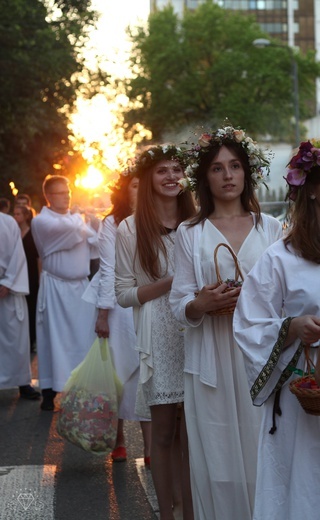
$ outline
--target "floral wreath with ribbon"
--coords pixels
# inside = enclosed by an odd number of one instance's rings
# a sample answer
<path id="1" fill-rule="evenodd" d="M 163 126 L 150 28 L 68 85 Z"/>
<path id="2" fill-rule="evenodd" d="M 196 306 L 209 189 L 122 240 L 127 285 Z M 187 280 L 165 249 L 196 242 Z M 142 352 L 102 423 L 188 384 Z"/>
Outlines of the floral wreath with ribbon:
<path id="1" fill-rule="evenodd" d="M 198 140 L 198 144 L 194 144 L 190 149 L 185 151 L 186 160 L 188 165 L 186 169 L 186 177 L 180 180 L 181 189 L 188 189 L 195 190 L 197 185 L 197 175 L 201 157 L 209 151 L 211 147 L 217 145 L 222 146 L 226 143 L 233 142 L 240 144 L 247 155 L 250 167 L 253 186 L 256 190 L 261 183 L 265 185 L 270 171 L 270 164 L 274 154 L 269 150 L 263 151 L 251 137 L 247 136 L 244 130 L 240 128 L 235 128 L 229 125 L 221 128 L 213 132 L 206 132 L 201 134 Z"/>
<path id="2" fill-rule="evenodd" d="M 284 178 L 289 186 L 288 199 L 295 201 L 300 187 L 304 185 L 308 174 L 314 166 L 320 166 L 320 139 L 311 139 L 300 144 L 297 154 L 293 156 L 287 166 L 288 168 L 287 174 Z"/>
<path id="3" fill-rule="evenodd" d="M 162 144 L 160 145 L 152 145 L 132 159 L 128 159 L 127 167 L 123 174 L 138 177 L 142 175 L 157 163 L 163 160 L 170 160 L 179 162 L 184 170 L 188 165 L 183 149 L 173 144 Z"/>

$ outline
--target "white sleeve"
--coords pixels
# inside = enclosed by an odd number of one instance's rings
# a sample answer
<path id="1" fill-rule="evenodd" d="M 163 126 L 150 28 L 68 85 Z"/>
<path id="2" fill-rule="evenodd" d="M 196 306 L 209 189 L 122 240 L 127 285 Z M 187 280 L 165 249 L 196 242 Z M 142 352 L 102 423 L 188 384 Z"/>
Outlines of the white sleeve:
<path id="1" fill-rule="evenodd" d="M 285 288 L 283 283 L 282 266 L 278 259 L 273 258 L 273 248 L 269 248 L 257 262 L 244 281 L 233 318 L 233 324 L 235 339 L 243 353 L 249 385 L 251 389 L 251 396 L 254 404 L 260 405 L 272 394 L 293 357 L 297 348 L 296 342 L 283 351 L 283 345 L 286 337 L 288 320 L 282 313 Z"/>
<path id="2" fill-rule="evenodd" d="M 116 301 L 114 285 L 115 281 L 115 245 L 117 228 L 110 218 L 105 218 L 102 223 L 99 235 L 99 252 L 100 262 L 99 266 L 100 276 L 98 292 L 97 304 L 97 308 L 108 309 L 114 308 Z"/>
<path id="3" fill-rule="evenodd" d="M 127 307 L 141 306 L 137 295 L 138 289 L 136 275 L 134 271 L 135 255 L 135 250 L 136 242 L 134 233 L 128 226 L 126 218 L 118 227 L 116 236 L 115 275 L 115 289 L 117 300 L 120 306 Z"/>
<path id="4" fill-rule="evenodd" d="M 195 320 L 191 320 L 186 317 L 185 309 L 187 304 L 195 298 L 195 292 L 199 290 L 195 269 L 196 258 L 195 258 L 193 241 L 194 239 L 194 229 L 185 224 L 181 224 L 178 229 L 175 242 L 175 271 L 169 299 L 172 311 L 177 320 L 183 325 L 198 326 L 204 319 Z"/>

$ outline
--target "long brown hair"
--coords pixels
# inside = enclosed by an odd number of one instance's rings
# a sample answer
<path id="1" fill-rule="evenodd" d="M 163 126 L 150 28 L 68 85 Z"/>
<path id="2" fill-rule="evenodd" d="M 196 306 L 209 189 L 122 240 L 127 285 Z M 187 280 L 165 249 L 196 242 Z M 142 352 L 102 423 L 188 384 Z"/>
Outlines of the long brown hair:
<path id="1" fill-rule="evenodd" d="M 190 225 L 195 225 L 207 218 L 215 209 L 214 201 L 210 190 L 208 187 L 207 175 L 210 165 L 221 149 L 220 143 L 215 143 L 207 153 L 202 154 L 197 171 L 196 180 L 196 195 L 200 208 L 195 218 L 191 220 Z M 241 195 L 241 202 L 245 211 L 256 213 L 256 227 L 261 219 L 261 211 L 259 203 L 255 193 L 254 187 L 251 175 L 251 170 L 247 154 L 241 145 L 231 140 L 224 139 L 223 145 L 231 151 L 235 153 L 241 163 L 245 173 L 244 189 Z"/>
<path id="2" fill-rule="evenodd" d="M 135 216 L 137 235 L 137 252 L 142 269 L 149 275 L 151 279 L 159 279 L 161 275 L 160 272 L 159 251 L 163 253 L 164 257 L 167 262 L 167 254 L 165 245 L 162 238 L 167 232 L 165 227 L 161 223 L 155 208 L 154 192 L 153 190 L 151 168 L 140 176 L 136 210 Z M 178 207 L 178 224 L 194 215 L 195 209 L 193 198 L 191 192 L 183 192 L 177 197 Z"/>
<path id="3" fill-rule="evenodd" d="M 133 209 L 130 205 L 129 194 L 129 186 L 131 182 L 134 177 L 127 175 L 120 174 L 119 177 L 114 185 L 111 189 L 111 194 L 110 198 L 112 206 L 107 216 L 113 215 L 116 225 L 118 226 L 122 220 L 132 214 Z"/>
<path id="4" fill-rule="evenodd" d="M 313 188 L 320 184 L 320 166 L 313 166 L 307 175 L 304 186 L 299 186 L 294 204 L 290 207 L 290 227 L 288 232 L 284 239 L 285 245 L 290 244 L 304 259 L 320 264 L 320 227 L 317 216 L 316 209 L 317 201 L 310 198 Z"/>

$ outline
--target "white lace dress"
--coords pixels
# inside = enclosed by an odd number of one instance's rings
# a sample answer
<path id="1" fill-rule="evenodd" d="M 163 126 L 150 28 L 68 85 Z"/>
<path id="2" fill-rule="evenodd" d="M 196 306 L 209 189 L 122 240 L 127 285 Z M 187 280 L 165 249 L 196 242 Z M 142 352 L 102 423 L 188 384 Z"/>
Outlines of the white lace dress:
<path id="1" fill-rule="evenodd" d="M 135 255 L 136 245 L 136 234 L 134 217 L 129 217 L 120 224 L 117 231 L 116 250 L 115 286 L 118 303 L 124 307 L 132 306 L 134 310 L 134 317 L 137 336 L 137 348 L 140 353 L 140 380 L 145 398 L 148 406 L 152 405 L 176 403 L 182 402 L 184 398 L 183 370 L 184 366 L 184 345 L 181 327 L 173 315 L 169 303 L 169 293 L 141 305 L 137 296 L 138 287 L 153 282 L 142 269 Z M 176 232 L 172 231 L 171 233 L 163 237 L 168 255 L 168 272 L 166 276 L 166 263 L 163 257 L 159 254 L 163 277 L 173 275 L 174 244 Z"/>
<path id="2" fill-rule="evenodd" d="M 183 401 L 183 393 L 184 347 L 183 337 L 179 331 L 181 328 L 174 317 L 169 304 L 169 292 L 167 294 L 153 301 L 152 310 L 152 341 L 153 373 L 152 377 L 144 384 L 143 388 L 148 406 L 153 405 L 175 403 Z M 172 231 L 168 237 L 165 237 L 169 259 L 169 264 L 173 265 L 173 259 L 174 239 L 176 232 Z"/>

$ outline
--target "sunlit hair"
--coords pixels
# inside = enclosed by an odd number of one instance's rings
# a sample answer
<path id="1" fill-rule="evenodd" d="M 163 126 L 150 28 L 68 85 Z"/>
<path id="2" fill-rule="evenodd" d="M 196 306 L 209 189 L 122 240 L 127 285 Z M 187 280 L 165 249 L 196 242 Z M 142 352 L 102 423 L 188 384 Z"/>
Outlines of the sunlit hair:
<path id="1" fill-rule="evenodd" d="M 195 225 L 202 221 L 215 211 L 214 198 L 208 186 L 207 175 L 211 164 L 221 150 L 221 146 L 218 142 L 215 146 L 214 144 L 209 151 L 201 156 L 197 173 L 196 197 L 200 208 L 198 213 L 190 223 L 191 226 Z M 252 174 L 247 154 L 241 145 L 233 141 L 229 141 L 225 140 L 222 145 L 234 153 L 239 160 L 244 170 L 245 175 L 244 182 L 244 189 L 241 195 L 241 201 L 244 211 L 253 212 L 257 215 L 256 222 L 256 227 L 261 219 L 261 209 L 255 193 L 254 185 L 252 182 Z"/>
<path id="2" fill-rule="evenodd" d="M 153 177 L 150 170 L 150 174 L 140 176 L 136 210 L 135 215 L 137 235 L 137 253 L 141 266 L 151 279 L 157 279 L 161 278 L 160 267 L 159 253 L 162 253 L 167 263 L 168 261 L 167 254 L 165 245 L 163 241 L 163 236 L 167 234 L 166 228 L 161 224 L 156 208 L 153 185 Z M 178 210 L 178 224 L 194 215 L 195 209 L 193 199 L 191 192 L 187 191 L 177 196 Z M 165 159 L 162 157 L 158 162 Z"/>
<path id="3" fill-rule="evenodd" d="M 19 193 L 21 194 L 16 195 L 15 200 L 15 204 L 27 205 L 27 206 L 31 207 L 31 197 L 27 194 L 23 193 Z M 24 203 L 23 201 L 24 199 Z"/>
<path id="4" fill-rule="evenodd" d="M 295 201 L 291 206 L 289 212 L 289 217 L 290 225 L 289 230 L 284 239 L 286 246 L 291 245 L 297 253 L 307 260 L 320 264 L 320 227 L 317 216 L 316 209 L 317 201 L 310 198 L 313 189 L 320 184 L 320 166 L 313 166 L 309 171 L 304 184 L 299 186 L 296 195 Z"/>
<path id="5" fill-rule="evenodd" d="M 28 206 L 21 204 L 17 203 L 19 204 L 15 204 L 13 211 L 13 212 L 17 209 L 19 209 L 22 213 L 25 219 L 26 223 L 30 226 L 32 220 L 34 216 L 34 212 L 33 209 Z"/>
<path id="6" fill-rule="evenodd" d="M 130 205 L 129 188 L 131 182 L 135 177 L 120 174 L 115 184 L 111 188 L 111 194 L 110 199 L 112 206 L 107 216 L 113 215 L 116 225 L 118 226 L 122 220 L 132 214 L 133 209 Z"/>
<path id="7" fill-rule="evenodd" d="M 43 193 L 46 197 L 46 194 L 50 192 L 53 186 L 58 183 L 64 183 L 69 189 L 69 181 L 67 177 L 59 175 L 52 175 L 48 174 L 45 178 L 42 185 Z"/>

